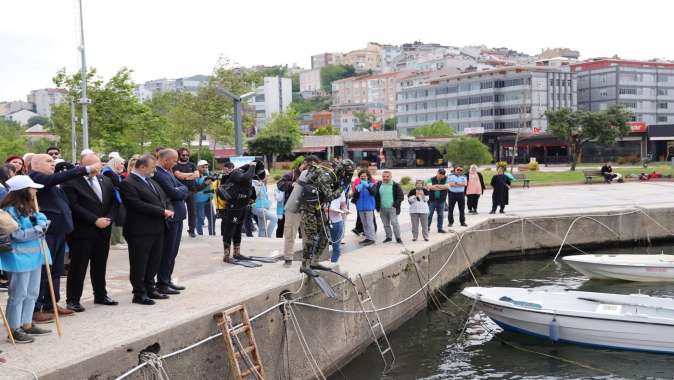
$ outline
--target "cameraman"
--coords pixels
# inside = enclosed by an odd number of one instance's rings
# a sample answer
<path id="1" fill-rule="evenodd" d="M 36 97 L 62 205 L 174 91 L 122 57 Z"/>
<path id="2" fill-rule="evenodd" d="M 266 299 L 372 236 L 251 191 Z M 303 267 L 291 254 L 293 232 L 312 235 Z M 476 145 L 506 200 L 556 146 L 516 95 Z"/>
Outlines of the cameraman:
<path id="1" fill-rule="evenodd" d="M 227 182 L 231 172 L 234 168 L 234 164 L 231 162 L 225 162 L 222 175 L 213 183 L 212 188 L 215 191 Z M 216 216 L 222 219 L 225 208 L 225 203 L 223 198 L 219 196 L 215 196 Z"/>
<path id="2" fill-rule="evenodd" d="M 215 177 L 210 175 L 208 170 L 209 168 L 208 162 L 204 160 L 200 160 L 197 165 L 197 169 L 199 172 L 199 176 L 195 181 L 196 226 L 196 233 L 202 237 L 203 233 L 204 217 L 206 217 L 208 224 L 208 236 L 215 236 L 215 228 L 212 202 L 214 191 L 211 184 L 216 181 Z"/>

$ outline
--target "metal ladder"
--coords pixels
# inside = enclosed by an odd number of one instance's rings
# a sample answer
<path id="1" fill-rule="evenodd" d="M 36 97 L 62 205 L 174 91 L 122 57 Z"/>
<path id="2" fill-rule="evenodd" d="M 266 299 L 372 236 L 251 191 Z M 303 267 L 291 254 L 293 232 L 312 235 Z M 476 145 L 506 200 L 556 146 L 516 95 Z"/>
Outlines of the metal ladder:
<path id="1" fill-rule="evenodd" d="M 358 274 L 359 280 L 362 286 L 363 291 L 361 292 L 356 291 L 360 306 L 369 328 L 374 342 L 381 355 L 384 365 L 383 373 L 387 373 L 392 369 L 395 362 L 395 356 L 388 338 L 376 307 L 367 288 L 361 275 L 362 274 Z M 371 311 L 375 318 L 371 318 L 368 311 Z M 367 304 L 367 310 L 365 305 L 365 304 Z"/>
<path id="2" fill-rule="evenodd" d="M 222 332 L 226 347 L 229 364 L 230 373 L 235 380 L 242 380 L 250 376 L 259 380 L 264 380 L 266 376 L 261 360 L 254 336 L 248 313 L 245 305 L 239 305 L 222 312 L 214 317 L 218 322 L 218 326 Z M 243 347 L 242 341 L 238 336 L 245 333 L 245 340 L 249 346 Z M 239 361 L 243 359 L 243 367 L 248 368 L 242 372 L 242 366 Z M 233 324 L 235 319 L 240 322 L 236 325 Z"/>

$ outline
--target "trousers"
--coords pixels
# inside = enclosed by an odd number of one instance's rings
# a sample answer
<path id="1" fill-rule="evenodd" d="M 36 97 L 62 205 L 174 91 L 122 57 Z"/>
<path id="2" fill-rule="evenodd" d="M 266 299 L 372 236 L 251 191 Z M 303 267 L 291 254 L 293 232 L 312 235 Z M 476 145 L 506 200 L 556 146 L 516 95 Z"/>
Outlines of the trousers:
<path id="1" fill-rule="evenodd" d="M 284 243 L 284 260 L 293 260 L 295 239 L 297 239 L 298 229 L 303 228 L 301 223 L 302 217 L 300 213 L 294 213 L 286 211 L 284 218 L 284 229 L 283 233 Z M 302 236 L 305 236 L 305 232 L 302 230 Z"/>
<path id="2" fill-rule="evenodd" d="M 458 206 L 459 212 L 459 220 L 461 224 L 465 224 L 465 196 L 463 192 L 457 193 L 449 192 L 448 196 L 449 204 L 448 221 L 450 225 L 454 223 L 454 216 L 453 214 L 455 205 Z"/>
<path id="3" fill-rule="evenodd" d="M 10 275 L 9 294 L 7 301 L 6 316 L 11 329 L 13 330 L 19 327 L 23 324 L 31 324 L 36 301 L 40 289 L 41 267 L 38 267 L 33 270 L 26 272 L 6 272 Z"/>
<path id="4" fill-rule="evenodd" d="M 466 196 L 467 198 L 467 207 L 469 211 L 477 211 L 478 203 L 480 196 L 480 194 L 470 194 Z"/>
<path id="5" fill-rule="evenodd" d="M 393 234 L 397 240 L 401 238 L 397 212 L 395 208 L 381 208 L 380 211 L 380 216 L 385 231 L 386 239 L 391 239 Z"/>
<path id="6" fill-rule="evenodd" d="M 133 295 L 143 297 L 155 290 L 155 278 L 160 264 L 163 251 L 164 233 L 159 234 L 138 236 L 125 236 L 128 244 L 130 271 L 130 279 L 133 289 Z"/>
<path id="7" fill-rule="evenodd" d="M 303 210 L 301 214 L 301 224 L 303 228 L 302 232 L 303 236 L 303 258 L 305 263 L 310 260 L 313 262 L 317 262 L 321 254 L 327 246 L 328 242 L 329 227 L 327 222 L 327 218 L 320 209 L 310 210 Z"/>
<path id="8" fill-rule="evenodd" d="M 423 238 L 427 240 L 429 237 L 429 231 L 428 218 L 427 214 L 414 213 L 410 214 L 411 219 L 412 231 L 412 235 L 415 240 L 418 238 L 419 230 L 419 225 L 421 226 L 421 230 Z"/>
<path id="9" fill-rule="evenodd" d="M 100 299 L 107 296 L 106 283 L 105 277 L 109 252 L 111 228 L 108 228 L 99 232 L 95 239 L 73 239 L 70 243 L 71 260 L 67 280 L 66 301 L 79 303 L 82 294 L 88 265 L 90 267 L 90 278 L 92 285 L 95 299 Z"/>
<path id="10" fill-rule="evenodd" d="M 175 262 L 179 249 L 183 228 L 183 220 L 176 222 L 168 222 L 164 238 L 163 248 L 163 252 L 157 277 L 158 282 L 160 286 L 167 286 L 172 282 L 171 278 L 175 266 Z"/>
<path id="11" fill-rule="evenodd" d="M 442 229 L 444 216 L 445 202 L 444 200 L 435 200 L 428 203 L 429 208 L 428 221 L 429 228 L 432 223 L 432 220 L 434 212 L 437 214 L 437 227 L 438 231 Z"/>

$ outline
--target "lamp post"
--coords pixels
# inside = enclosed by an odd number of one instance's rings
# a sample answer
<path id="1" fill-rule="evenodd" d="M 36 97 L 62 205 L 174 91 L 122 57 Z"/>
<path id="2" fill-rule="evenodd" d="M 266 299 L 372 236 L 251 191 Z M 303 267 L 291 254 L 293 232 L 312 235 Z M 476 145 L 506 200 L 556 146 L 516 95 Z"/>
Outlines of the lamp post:
<path id="1" fill-rule="evenodd" d="M 233 101 L 234 115 L 235 139 L 235 146 L 236 156 L 243 156 L 242 139 L 241 135 L 242 133 L 242 102 L 251 97 L 255 95 L 255 92 L 251 92 L 244 94 L 240 96 L 235 95 L 220 86 L 216 87 L 216 93 L 225 96 Z"/>
<path id="2" fill-rule="evenodd" d="M 89 149 L 89 141 L 88 118 L 88 110 L 87 108 L 90 101 L 87 97 L 87 80 L 86 76 L 87 72 L 86 67 L 85 49 L 84 38 L 83 21 L 82 0 L 79 0 L 80 25 L 81 29 L 81 44 L 79 49 L 81 53 L 81 97 L 79 102 L 82 106 L 82 129 L 83 149 Z"/>

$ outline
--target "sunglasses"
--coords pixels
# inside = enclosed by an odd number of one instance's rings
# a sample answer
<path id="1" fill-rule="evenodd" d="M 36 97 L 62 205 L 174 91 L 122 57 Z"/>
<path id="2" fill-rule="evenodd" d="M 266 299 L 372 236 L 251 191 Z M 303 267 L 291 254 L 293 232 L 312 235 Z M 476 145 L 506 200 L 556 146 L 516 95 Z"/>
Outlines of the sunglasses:
<path id="1" fill-rule="evenodd" d="M 463 172 L 463 169 L 456 169 L 457 172 Z"/>

